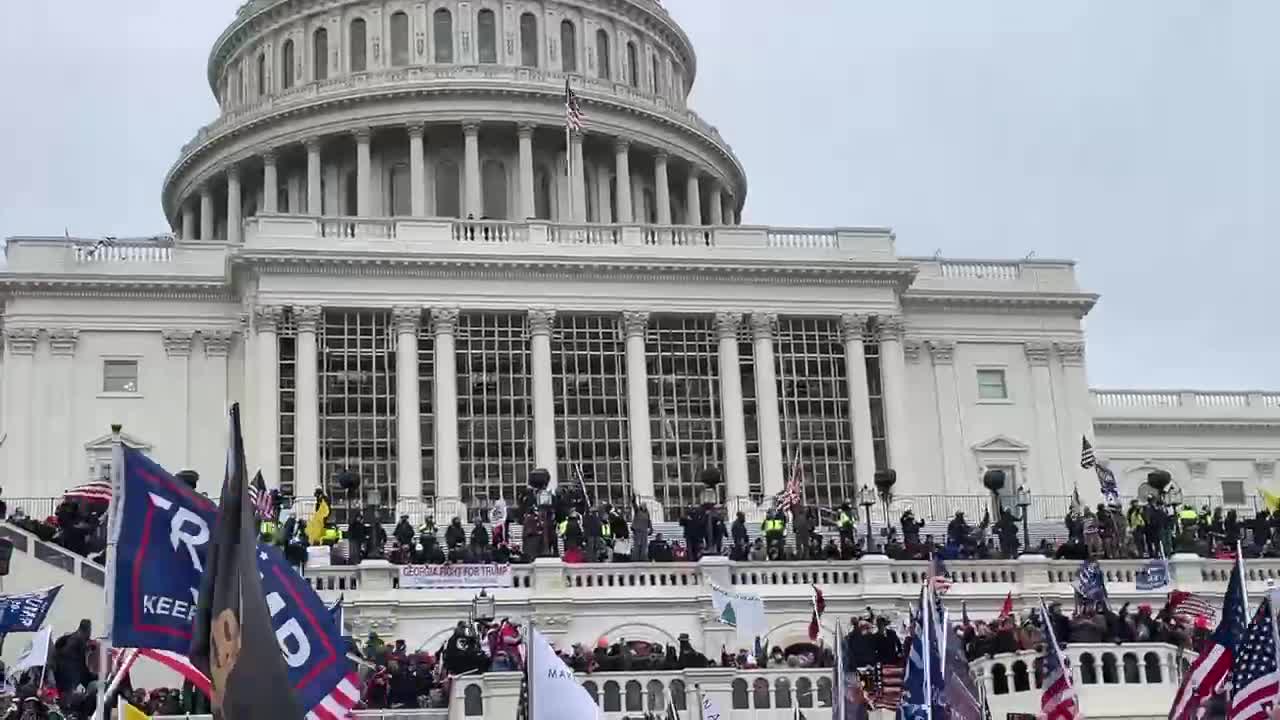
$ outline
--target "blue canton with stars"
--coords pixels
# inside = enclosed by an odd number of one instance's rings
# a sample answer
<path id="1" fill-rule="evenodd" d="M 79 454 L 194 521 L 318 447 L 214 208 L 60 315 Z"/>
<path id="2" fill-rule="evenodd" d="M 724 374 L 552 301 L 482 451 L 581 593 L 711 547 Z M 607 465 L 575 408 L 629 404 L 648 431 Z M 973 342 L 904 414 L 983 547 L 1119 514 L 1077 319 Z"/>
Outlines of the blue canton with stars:
<path id="1" fill-rule="evenodd" d="M 1234 692 L 1238 694 L 1257 681 L 1277 672 L 1275 637 L 1270 601 L 1264 600 L 1239 647 L 1232 666 L 1232 684 Z"/>

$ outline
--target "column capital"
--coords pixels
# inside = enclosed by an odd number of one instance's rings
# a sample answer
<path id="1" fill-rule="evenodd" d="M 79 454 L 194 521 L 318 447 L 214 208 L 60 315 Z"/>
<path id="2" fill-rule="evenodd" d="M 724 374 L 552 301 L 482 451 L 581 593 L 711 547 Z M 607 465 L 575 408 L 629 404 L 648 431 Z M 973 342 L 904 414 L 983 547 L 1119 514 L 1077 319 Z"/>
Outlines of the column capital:
<path id="1" fill-rule="evenodd" d="M 648 311 L 623 311 L 622 316 L 625 333 L 626 337 L 643 337 L 647 331 L 650 314 Z"/>
<path id="2" fill-rule="evenodd" d="M 229 353 L 230 346 L 232 339 L 232 332 L 224 330 L 219 330 L 210 332 L 202 332 L 201 336 L 206 357 L 226 357 Z"/>
<path id="3" fill-rule="evenodd" d="M 433 331 L 435 335 L 446 334 L 451 335 L 455 332 L 460 312 L 458 307 L 454 306 L 447 306 L 443 307 L 436 307 L 431 309 L 431 319 Z"/>
<path id="4" fill-rule="evenodd" d="M 879 315 L 877 318 L 877 327 L 878 335 L 880 340 L 902 340 L 905 332 L 905 323 L 901 315 Z"/>
<path id="5" fill-rule="evenodd" d="M 517 135 L 519 139 L 532 138 L 536 125 L 531 122 L 519 122 L 516 127 L 517 129 Z"/>
<path id="6" fill-rule="evenodd" d="M 371 142 L 372 132 L 372 128 L 365 127 L 363 128 L 358 128 L 351 131 L 351 133 L 357 143 L 367 143 Z"/>
<path id="7" fill-rule="evenodd" d="M 478 135 L 481 124 L 479 120 L 464 120 L 461 124 L 464 134 L 470 136 Z"/>
<path id="8" fill-rule="evenodd" d="M 421 325 L 422 313 L 422 308 L 415 306 L 395 306 L 392 310 L 392 318 L 397 334 L 412 334 L 416 335 Z"/>
<path id="9" fill-rule="evenodd" d="M 942 339 L 932 339 L 926 342 L 935 365 L 949 365 L 953 363 L 955 345 L 954 341 Z"/>
<path id="10" fill-rule="evenodd" d="M 665 164 L 669 161 L 669 153 L 665 150 L 659 149 L 654 152 L 653 156 L 656 163 L 660 163 Z"/>
<path id="11" fill-rule="evenodd" d="M 753 336 L 757 340 L 768 340 L 772 339 L 776 331 L 778 321 L 778 317 L 776 313 L 751 313 L 750 320 Z"/>
<path id="12" fill-rule="evenodd" d="M 296 327 L 299 332 L 316 332 L 319 324 L 323 315 L 323 309 L 319 306 L 293 306 L 292 313 Z"/>
<path id="13" fill-rule="evenodd" d="M 541 335 L 550 334 L 554 326 L 556 310 L 548 308 L 531 308 L 528 312 L 528 318 L 530 333 L 533 335 Z"/>
<path id="14" fill-rule="evenodd" d="M 570 139 L 572 144 L 581 145 L 585 136 L 585 132 L 581 130 L 570 130 Z"/>
<path id="15" fill-rule="evenodd" d="M 411 123 L 406 126 L 406 131 L 411 139 L 422 139 L 425 135 L 425 125 L 421 123 Z"/>
<path id="16" fill-rule="evenodd" d="M 715 314 L 716 334 L 718 339 L 737 338 L 742 322 L 742 313 L 734 311 L 720 311 Z"/>
<path id="17" fill-rule="evenodd" d="M 240 178 L 239 171 L 239 165 L 234 162 L 228 164 L 225 169 L 225 173 L 228 183 L 234 182 L 238 183 Z"/>
<path id="18" fill-rule="evenodd" d="M 6 328 L 4 334 L 10 353 L 17 355 L 33 355 L 39 339 L 39 331 L 34 328 Z"/>
<path id="19" fill-rule="evenodd" d="M 267 332 L 276 332 L 283 315 L 283 308 L 279 306 L 258 306 L 254 308 L 254 325 L 258 333 Z"/>
<path id="20" fill-rule="evenodd" d="M 188 357 L 191 352 L 192 341 L 194 336 L 193 332 L 188 330 L 170 329 L 162 331 L 162 339 L 165 351 L 168 357 Z"/>
<path id="21" fill-rule="evenodd" d="M 198 191 L 201 197 L 201 201 L 212 200 L 213 191 L 214 189 L 211 180 L 207 180 L 200 183 L 198 187 Z"/>
<path id="22" fill-rule="evenodd" d="M 1053 347 L 1063 365 L 1078 367 L 1083 365 L 1084 359 L 1085 347 L 1084 343 L 1076 342 L 1058 342 L 1053 344 Z"/>
<path id="23" fill-rule="evenodd" d="M 1027 360 L 1034 367 L 1048 367 L 1050 356 L 1050 346 L 1048 342 L 1024 342 L 1024 350 Z"/>
<path id="24" fill-rule="evenodd" d="M 905 339 L 902 344 L 904 358 L 907 362 L 914 363 L 919 362 L 923 348 L 923 343 L 915 339 Z"/>
<path id="25" fill-rule="evenodd" d="M 855 313 L 845 313 L 840 316 L 839 322 L 844 342 L 852 341 L 863 342 L 868 326 L 868 322 L 871 316 L 867 314 Z"/>
<path id="26" fill-rule="evenodd" d="M 617 154 L 625 153 L 629 152 L 631 145 L 631 140 L 621 137 L 615 137 L 613 143 L 613 148 Z"/>
<path id="27" fill-rule="evenodd" d="M 48 331 L 51 354 L 55 356 L 74 356 L 78 342 L 78 336 L 79 330 L 71 328 L 55 328 Z"/>
<path id="28" fill-rule="evenodd" d="M 319 152 L 323 144 L 323 139 L 319 136 L 309 136 L 303 140 L 303 145 L 308 152 Z"/>
<path id="29" fill-rule="evenodd" d="M 261 153 L 261 157 L 263 161 L 264 165 L 275 165 L 277 160 L 277 153 L 275 148 L 268 148 Z"/>
<path id="30" fill-rule="evenodd" d="M 688 173 L 687 178 L 687 182 L 693 183 L 694 182 L 699 182 L 701 178 L 705 173 L 702 167 L 694 162 L 689 162 L 687 170 Z"/>

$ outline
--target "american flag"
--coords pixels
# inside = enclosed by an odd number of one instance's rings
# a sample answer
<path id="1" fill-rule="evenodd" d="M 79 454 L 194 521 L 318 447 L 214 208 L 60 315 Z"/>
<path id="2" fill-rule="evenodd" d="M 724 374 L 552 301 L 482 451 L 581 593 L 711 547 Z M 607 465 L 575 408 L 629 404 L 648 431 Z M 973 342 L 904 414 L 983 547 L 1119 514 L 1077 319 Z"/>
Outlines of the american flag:
<path id="1" fill-rule="evenodd" d="M 871 691 L 868 695 L 869 703 L 872 709 L 896 710 L 902 700 L 905 669 L 903 665 L 889 665 L 879 664 L 871 668 L 869 680 Z"/>
<path id="2" fill-rule="evenodd" d="M 81 500 L 104 502 L 109 502 L 112 497 L 112 487 L 111 483 L 105 480 L 100 480 L 81 485 L 67 491 L 64 495 L 64 499 Z"/>
<path id="3" fill-rule="evenodd" d="M 1046 720 L 1076 720 L 1082 717 L 1077 694 L 1072 681 L 1070 671 L 1065 662 L 1053 633 L 1048 611 L 1042 604 L 1042 611 L 1048 633 L 1044 663 L 1044 675 L 1040 717 Z"/>
<path id="4" fill-rule="evenodd" d="M 582 131 L 585 119 L 579 99 L 570 86 L 570 81 L 566 77 L 565 94 L 566 124 L 569 129 L 578 132 Z"/>
<path id="5" fill-rule="evenodd" d="M 1082 468 L 1087 469 L 1092 468 L 1097 476 L 1102 494 L 1106 503 L 1117 507 L 1120 503 L 1118 485 L 1113 472 L 1105 465 L 1097 461 L 1096 454 L 1093 447 L 1086 438 L 1082 436 L 1082 448 L 1080 464 Z"/>
<path id="6" fill-rule="evenodd" d="M 1198 716 L 1200 707 L 1224 681 L 1233 664 L 1233 658 L 1242 639 L 1246 633 L 1247 620 L 1241 569 L 1238 561 L 1233 568 L 1223 603 L 1223 615 L 1208 643 L 1187 672 L 1173 702 L 1168 720 L 1189 720 Z"/>
<path id="7" fill-rule="evenodd" d="M 1093 447 L 1089 442 L 1086 437 L 1082 437 L 1082 448 L 1080 464 L 1082 468 L 1086 469 L 1095 467 L 1096 463 L 1096 456 Z"/>
<path id="8" fill-rule="evenodd" d="M 801 489 L 804 475 L 798 452 L 792 465 L 792 472 L 785 488 L 775 499 L 776 506 L 783 512 L 789 512 L 793 506 L 801 503 Z"/>
<path id="9" fill-rule="evenodd" d="M 1193 623 L 1198 617 L 1204 617 L 1210 622 L 1216 621 L 1218 611 L 1210 602 L 1201 597 L 1186 591 L 1177 590 L 1169 593 L 1168 606 L 1175 616 L 1187 623 Z"/>
<path id="10" fill-rule="evenodd" d="M 949 579 L 947 570 L 942 558 L 937 555 L 931 556 L 929 578 L 934 589 L 935 595 L 943 595 L 951 589 L 952 583 Z"/>
<path id="11" fill-rule="evenodd" d="M 1239 647 L 1232 666 L 1232 683 L 1233 691 L 1227 720 L 1262 720 L 1266 718 L 1276 697 L 1280 692 L 1280 669 L 1277 665 L 1274 625 L 1269 597 L 1262 602 Z"/>
<path id="12" fill-rule="evenodd" d="M 247 491 L 250 503 L 259 519 L 265 519 L 272 516 L 272 502 L 270 494 L 267 489 L 260 469 L 255 476 Z"/>

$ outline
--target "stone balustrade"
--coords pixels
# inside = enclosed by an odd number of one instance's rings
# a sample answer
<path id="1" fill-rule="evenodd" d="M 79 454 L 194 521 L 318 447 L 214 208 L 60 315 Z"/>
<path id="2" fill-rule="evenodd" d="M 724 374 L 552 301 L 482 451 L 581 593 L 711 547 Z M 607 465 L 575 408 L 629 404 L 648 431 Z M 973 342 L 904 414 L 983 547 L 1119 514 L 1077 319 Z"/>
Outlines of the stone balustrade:
<path id="1" fill-rule="evenodd" d="M 1006 261 L 912 257 L 906 259 L 916 263 L 920 270 L 913 290 L 989 288 L 1010 291 L 1073 294 L 1080 292 L 1074 271 L 1074 262 L 1065 260 L 1032 259 Z"/>
<path id="2" fill-rule="evenodd" d="M 1091 395 L 1095 416 L 1104 421 L 1153 419 L 1178 420 L 1204 419 L 1209 420 L 1280 420 L 1280 392 L 1243 391 L 1145 390 L 1115 389 L 1111 390 L 1092 390 Z"/>
<path id="3" fill-rule="evenodd" d="M 127 276 L 131 278 L 150 275 L 155 275 L 179 281 L 195 278 L 221 278 L 225 275 L 226 244 L 212 243 L 200 245 L 176 245 L 162 239 L 118 240 L 93 240 L 58 237 L 14 237 L 8 239 L 5 249 L 8 274 Z"/>

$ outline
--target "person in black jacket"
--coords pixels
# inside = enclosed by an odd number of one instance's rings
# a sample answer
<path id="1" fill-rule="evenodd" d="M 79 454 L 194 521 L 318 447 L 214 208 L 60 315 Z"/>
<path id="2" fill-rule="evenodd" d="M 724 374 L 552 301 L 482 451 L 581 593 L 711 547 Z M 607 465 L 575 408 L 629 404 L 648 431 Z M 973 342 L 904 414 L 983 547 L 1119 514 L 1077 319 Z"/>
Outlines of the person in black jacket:
<path id="1" fill-rule="evenodd" d="M 447 529 L 445 539 L 447 548 L 451 551 L 456 550 L 466 543 L 466 533 L 465 529 L 462 525 L 460 518 L 455 516 L 452 520 L 450 525 Z"/>
<path id="2" fill-rule="evenodd" d="M 415 532 L 407 514 L 403 514 L 393 531 L 393 535 L 399 544 L 407 547 L 413 543 Z"/>

